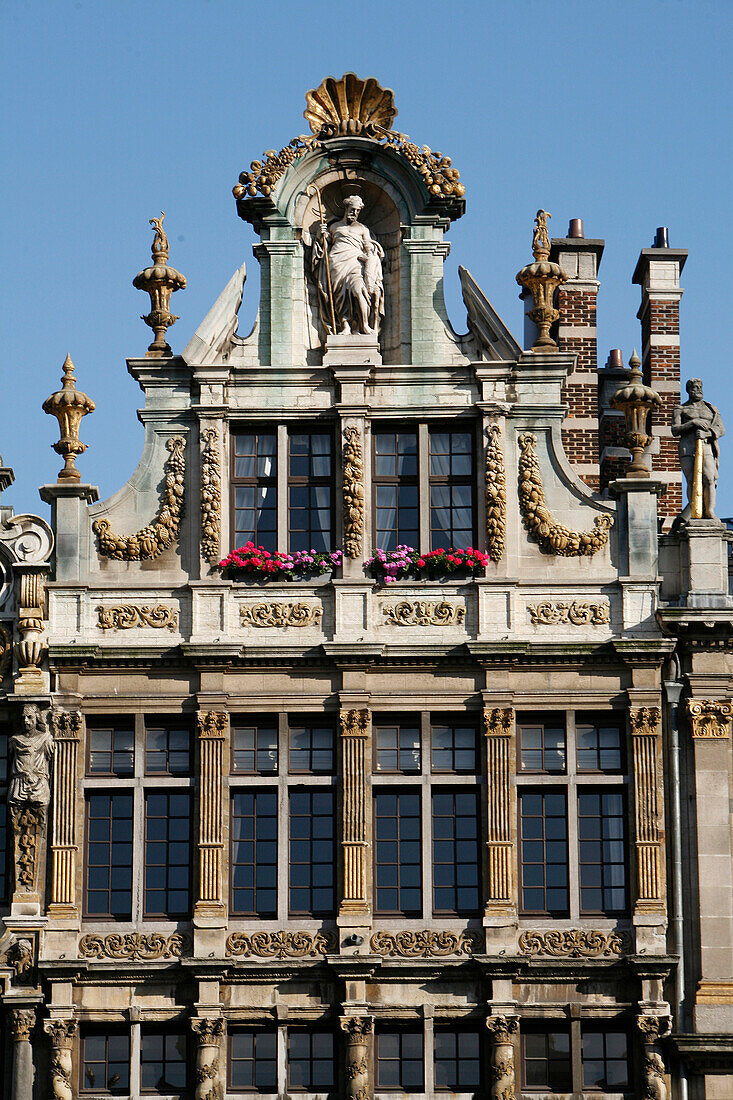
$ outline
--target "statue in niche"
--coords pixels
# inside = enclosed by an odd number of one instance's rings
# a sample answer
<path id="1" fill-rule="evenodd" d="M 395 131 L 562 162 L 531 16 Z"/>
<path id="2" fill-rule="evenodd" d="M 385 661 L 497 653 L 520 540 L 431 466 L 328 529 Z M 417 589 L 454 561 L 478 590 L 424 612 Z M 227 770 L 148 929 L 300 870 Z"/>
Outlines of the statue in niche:
<path id="1" fill-rule="evenodd" d="M 357 221 L 364 204 L 359 195 L 350 195 L 343 200 L 344 216 L 328 226 L 319 199 L 320 229 L 313 243 L 311 258 L 311 271 L 317 286 L 321 319 L 328 333 L 346 334 L 357 333 L 378 335 L 381 319 L 384 315 L 384 293 L 382 263 L 384 252 L 381 246 L 372 236 L 368 228 Z"/>
<path id="2" fill-rule="evenodd" d="M 703 385 L 701 379 L 690 379 L 686 385 L 688 400 L 673 410 L 671 429 L 672 435 L 678 438 L 680 463 L 687 483 L 688 501 L 692 502 L 695 453 L 698 440 L 702 440 L 702 517 L 716 520 L 715 510 L 719 463 L 719 451 L 718 440 L 726 433 L 718 408 L 703 400 Z M 681 522 L 689 519 L 691 514 L 691 503 L 687 503 L 679 518 Z"/>
<path id="3" fill-rule="evenodd" d="M 11 780 L 7 803 L 17 806 L 24 803 L 47 808 L 50 802 L 49 767 L 55 746 L 53 737 L 39 707 L 34 704 L 26 704 L 22 711 L 22 731 L 10 737 L 11 765 Z"/>

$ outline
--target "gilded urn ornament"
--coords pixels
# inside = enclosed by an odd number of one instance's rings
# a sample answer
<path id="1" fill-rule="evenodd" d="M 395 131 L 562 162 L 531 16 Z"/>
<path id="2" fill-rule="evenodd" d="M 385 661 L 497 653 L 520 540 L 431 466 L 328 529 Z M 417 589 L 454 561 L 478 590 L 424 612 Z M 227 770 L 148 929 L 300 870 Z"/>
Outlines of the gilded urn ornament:
<path id="1" fill-rule="evenodd" d="M 148 293 L 151 301 L 151 312 L 141 318 L 153 331 L 156 337 L 148 348 L 147 357 L 170 356 L 172 350 L 165 339 L 166 330 L 178 320 L 178 316 L 172 314 L 169 309 L 170 298 L 173 292 L 186 287 L 186 278 L 174 268 L 167 266 L 169 254 L 169 242 L 163 227 L 165 213 L 161 212 L 160 218 L 150 218 L 150 224 L 154 229 L 154 237 L 151 248 L 153 265 L 140 272 L 133 280 L 133 286 Z"/>
<path id="2" fill-rule="evenodd" d="M 632 452 L 632 461 L 626 471 L 626 477 L 650 477 L 650 470 L 643 458 L 644 450 L 650 443 L 652 438 L 647 429 L 649 413 L 652 408 L 661 406 L 661 397 L 657 392 L 643 384 L 640 360 L 635 349 L 629 361 L 630 370 L 629 381 L 611 397 L 611 406 L 623 412 L 626 424 L 624 441 Z"/>
<path id="3" fill-rule="evenodd" d="M 529 291 L 533 298 L 534 308 L 528 315 L 540 331 L 531 350 L 557 350 L 557 344 L 549 335 L 550 326 L 559 319 L 560 313 L 553 305 L 554 293 L 558 286 L 567 281 L 568 275 L 559 265 L 549 260 L 551 246 L 546 220 L 552 216 L 546 211 L 539 209 L 536 214 L 532 248 L 535 262 L 522 268 L 516 277 L 517 283 Z"/>
<path id="4" fill-rule="evenodd" d="M 79 429 L 82 417 L 95 410 L 95 403 L 84 393 L 76 389 L 74 372 L 75 368 L 68 352 L 63 366 L 62 389 L 52 394 L 42 405 L 43 411 L 56 417 L 59 423 L 61 437 L 58 442 L 52 445 L 54 450 L 64 458 L 65 465 L 58 475 L 58 481 L 80 481 L 81 475 L 75 466 L 75 458 L 87 449 L 87 445 L 82 443 L 79 438 Z"/>

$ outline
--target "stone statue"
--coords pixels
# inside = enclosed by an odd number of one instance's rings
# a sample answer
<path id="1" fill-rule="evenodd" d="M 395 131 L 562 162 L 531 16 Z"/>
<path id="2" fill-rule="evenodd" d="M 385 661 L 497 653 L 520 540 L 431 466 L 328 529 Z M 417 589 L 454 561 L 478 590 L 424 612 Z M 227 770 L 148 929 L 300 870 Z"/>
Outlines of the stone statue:
<path id="1" fill-rule="evenodd" d="M 703 440 L 703 466 L 702 473 L 703 491 L 702 514 L 705 518 L 716 519 L 715 509 L 719 462 L 718 439 L 726 433 L 718 409 L 703 400 L 703 385 L 701 379 L 690 379 L 686 385 L 688 400 L 673 410 L 671 429 L 672 435 L 678 438 L 680 463 L 687 483 L 688 493 L 688 503 L 680 516 L 680 521 L 690 519 L 693 488 L 693 474 L 697 439 Z"/>
<path id="2" fill-rule="evenodd" d="M 34 704 L 26 704 L 22 711 L 22 731 L 12 736 L 10 740 L 11 760 L 11 780 L 8 798 L 9 805 L 28 803 L 37 806 L 46 807 L 50 804 L 49 764 L 55 748 L 54 739 L 38 706 Z"/>
<path id="3" fill-rule="evenodd" d="M 321 319 L 328 332 L 333 332 L 334 320 L 338 334 L 360 333 L 376 335 L 384 312 L 384 294 L 382 264 L 384 252 L 367 227 L 359 223 L 358 218 L 364 204 L 359 195 L 350 195 L 344 201 L 344 217 L 328 226 L 322 218 L 318 235 L 314 240 L 311 258 L 312 271 L 318 290 Z"/>

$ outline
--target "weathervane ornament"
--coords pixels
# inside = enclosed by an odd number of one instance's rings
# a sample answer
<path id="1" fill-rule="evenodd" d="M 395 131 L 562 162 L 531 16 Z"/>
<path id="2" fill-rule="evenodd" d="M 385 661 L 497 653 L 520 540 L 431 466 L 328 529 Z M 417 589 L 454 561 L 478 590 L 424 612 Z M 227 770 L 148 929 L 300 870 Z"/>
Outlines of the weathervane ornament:
<path id="1" fill-rule="evenodd" d="M 165 339 L 166 330 L 180 318 L 170 312 L 169 305 L 172 292 L 186 288 L 186 278 L 174 268 L 167 266 L 169 254 L 169 242 L 162 225 L 165 215 L 162 211 L 160 217 L 149 219 L 155 233 L 151 248 L 153 265 L 140 272 L 133 280 L 133 286 L 148 293 L 151 300 L 151 312 L 141 318 L 154 331 L 155 337 L 147 352 L 148 357 L 171 356 L 171 349 Z"/>

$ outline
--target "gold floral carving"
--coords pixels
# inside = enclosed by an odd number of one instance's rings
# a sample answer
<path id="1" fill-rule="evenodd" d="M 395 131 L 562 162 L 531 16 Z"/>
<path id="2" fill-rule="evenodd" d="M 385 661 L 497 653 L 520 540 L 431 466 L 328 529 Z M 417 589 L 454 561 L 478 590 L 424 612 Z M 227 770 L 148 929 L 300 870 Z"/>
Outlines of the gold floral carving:
<path id="1" fill-rule="evenodd" d="M 506 514 L 506 485 L 504 455 L 501 439 L 501 431 L 498 424 L 493 423 L 488 425 L 488 438 L 486 452 L 486 485 L 485 489 L 487 538 L 487 554 L 492 561 L 497 562 L 501 560 L 504 551 Z"/>
<path id="2" fill-rule="evenodd" d="M 364 522 L 364 478 L 362 449 L 359 428 L 353 426 L 344 428 L 345 441 L 343 454 L 344 468 L 343 500 L 344 506 L 344 544 L 347 557 L 356 558 L 361 554 Z"/>
<path id="3" fill-rule="evenodd" d="M 546 955 L 554 957 L 585 957 L 589 958 L 614 957 L 630 953 L 633 947 L 629 933 L 616 931 L 606 932 L 596 930 L 574 929 L 562 930 L 554 929 L 546 932 L 534 930 L 522 932 L 518 942 L 520 954 L 531 956 Z"/>
<path id="4" fill-rule="evenodd" d="M 425 930 L 416 932 L 404 931 L 393 933 L 385 931 L 376 932 L 371 939 L 371 948 L 374 953 L 387 957 L 422 958 L 441 957 L 453 955 L 464 955 L 469 956 L 481 949 L 481 935 L 476 932 L 455 933 L 447 930 Z"/>
<path id="5" fill-rule="evenodd" d="M 107 935 L 87 934 L 82 937 L 79 943 L 79 956 L 85 959 L 97 959 L 108 958 L 120 961 L 145 961 L 161 959 L 181 958 L 189 951 L 191 946 L 189 937 L 179 933 L 165 934 L 132 932 L 119 934 L 115 933 Z"/>
<path id="6" fill-rule="evenodd" d="M 104 630 L 130 629 L 136 627 L 166 628 L 174 632 L 178 629 L 178 610 L 162 604 L 154 606 L 140 606 L 129 604 L 107 607 L 99 605 L 96 609 L 98 616 L 98 628 Z"/>
<path id="7" fill-rule="evenodd" d="M 526 605 L 532 625 L 549 625 L 570 624 L 575 626 L 608 624 L 610 620 L 610 606 L 606 603 L 589 603 L 576 601 L 568 602 L 552 602 L 548 600 L 535 605 Z"/>
<path id="8" fill-rule="evenodd" d="M 729 738 L 733 713 L 733 703 L 710 700 L 690 699 L 687 704 L 692 726 L 692 735 L 694 739 L 720 739 Z"/>
<path id="9" fill-rule="evenodd" d="M 610 529 L 614 522 L 613 517 L 606 514 L 595 516 L 593 530 L 576 532 L 557 522 L 546 505 L 542 478 L 536 450 L 536 436 L 530 432 L 519 435 L 521 454 L 519 462 L 519 503 L 527 530 L 546 552 L 560 556 L 592 556 L 607 543 Z"/>
<path id="10" fill-rule="evenodd" d="M 160 506 L 156 517 L 151 523 L 132 535 L 124 536 L 113 533 L 108 519 L 97 519 L 92 526 L 99 539 L 99 553 L 114 560 L 133 561 L 154 559 L 178 540 L 180 525 L 184 510 L 184 493 L 185 465 L 184 450 L 186 441 L 181 435 L 169 438 L 166 445 L 170 455 L 166 463 L 164 487 Z"/>
<path id="11" fill-rule="evenodd" d="M 462 624 L 466 615 L 465 607 L 443 601 L 402 601 L 395 605 L 389 606 L 383 606 L 382 611 L 389 624 L 399 626 L 446 626 Z"/>
<path id="12" fill-rule="evenodd" d="M 242 626 L 251 626 L 261 628 L 280 628 L 318 626 L 322 620 L 322 608 L 301 603 L 285 602 L 264 602 L 251 605 L 244 605 L 240 607 L 240 618 Z"/>
<path id="13" fill-rule="evenodd" d="M 232 933 L 227 939 L 226 952 L 227 957 L 245 957 L 256 956 L 266 958 L 301 958 L 323 956 L 335 952 L 338 947 L 338 936 L 336 932 L 277 931 L 275 932 L 258 932 L 251 935 L 243 933 Z"/>
<path id="14" fill-rule="evenodd" d="M 201 462 L 201 541 L 204 558 L 211 564 L 217 564 L 220 557 L 221 511 L 221 464 L 218 433 L 214 427 L 203 429 L 202 436 L 204 443 Z"/>

